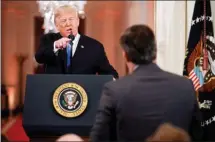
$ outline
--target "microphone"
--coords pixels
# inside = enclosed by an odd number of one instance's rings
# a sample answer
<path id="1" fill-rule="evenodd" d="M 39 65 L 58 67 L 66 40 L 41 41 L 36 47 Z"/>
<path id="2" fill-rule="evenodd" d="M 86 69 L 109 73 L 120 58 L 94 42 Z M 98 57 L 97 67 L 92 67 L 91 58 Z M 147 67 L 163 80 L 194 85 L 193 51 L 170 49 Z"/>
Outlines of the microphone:
<path id="1" fill-rule="evenodd" d="M 70 38 L 72 42 L 73 41 L 75 37 L 75 36 L 71 34 L 68 36 L 69 40 Z"/>

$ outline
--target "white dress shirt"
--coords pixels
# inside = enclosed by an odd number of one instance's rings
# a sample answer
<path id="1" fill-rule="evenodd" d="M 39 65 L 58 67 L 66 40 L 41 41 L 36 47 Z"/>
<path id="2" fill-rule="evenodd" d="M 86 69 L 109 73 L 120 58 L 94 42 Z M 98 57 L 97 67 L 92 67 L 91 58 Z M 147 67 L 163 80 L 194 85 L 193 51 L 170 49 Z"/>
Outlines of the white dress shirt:
<path id="1" fill-rule="evenodd" d="M 75 37 L 75 39 L 71 42 L 73 42 L 72 51 L 72 55 L 73 57 L 77 48 L 78 43 L 80 38 L 80 34 L 78 33 Z M 54 41 L 53 49 L 54 53 L 58 53 L 56 52 L 60 49 L 55 47 L 55 43 Z"/>
<path id="2" fill-rule="evenodd" d="M 135 64 L 134 69 L 133 67 L 133 71 L 134 71 L 140 66 Z"/>

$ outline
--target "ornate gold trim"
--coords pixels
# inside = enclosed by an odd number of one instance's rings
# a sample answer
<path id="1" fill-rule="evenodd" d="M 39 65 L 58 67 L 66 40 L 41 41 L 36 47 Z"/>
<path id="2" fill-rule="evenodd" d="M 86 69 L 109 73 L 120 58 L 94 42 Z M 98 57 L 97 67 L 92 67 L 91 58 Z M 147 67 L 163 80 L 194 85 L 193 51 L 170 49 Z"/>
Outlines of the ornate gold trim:
<path id="1" fill-rule="evenodd" d="M 53 97 L 53 105 L 56 112 L 61 115 L 65 117 L 70 118 L 76 117 L 80 115 L 84 112 L 87 107 L 88 101 L 88 97 L 86 92 L 83 87 L 82 88 L 79 84 L 73 83 L 65 83 L 61 85 L 55 90 Z M 81 97 L 80 102 L 78 102 L 80 105 L 77 109 L 73 110 L 69 111 L 71 110 L 65 110 L 61 107 L 60 96 L 61 96 L 63 91 L 69 89 L 67 88 L 71 88 L 73 90 L 77 91 L 79 96 Z"/>

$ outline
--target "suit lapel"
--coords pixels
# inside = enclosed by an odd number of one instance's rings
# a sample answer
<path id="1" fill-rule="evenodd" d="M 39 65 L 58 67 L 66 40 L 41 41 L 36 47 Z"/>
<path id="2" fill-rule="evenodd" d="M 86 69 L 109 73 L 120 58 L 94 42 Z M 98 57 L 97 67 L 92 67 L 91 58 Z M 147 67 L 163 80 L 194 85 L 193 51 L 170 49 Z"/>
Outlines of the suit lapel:
<path id="1" fill-rule="evenodd" d="M 83 44 L 82 46 L 83 41 L 83 37 L 84 36 L 80 35 L 80 38 L 78 42 L 76 50 L 72 59 L 73 60 L 77 58 L 77 56 L 82 52 L 80 51 L 84 49 L 82 49 Z"/>

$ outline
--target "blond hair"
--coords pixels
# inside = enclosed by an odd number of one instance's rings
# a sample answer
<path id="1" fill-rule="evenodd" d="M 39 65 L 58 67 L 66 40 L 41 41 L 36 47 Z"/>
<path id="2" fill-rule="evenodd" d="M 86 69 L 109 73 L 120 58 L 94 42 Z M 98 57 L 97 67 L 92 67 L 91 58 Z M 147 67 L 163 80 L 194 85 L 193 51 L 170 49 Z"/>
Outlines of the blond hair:
<path id="1" fill-rule="evenodd" d="M 77 7 L 69 5 L 64 5 L 57 7 L 54 11 L 54 22 L 56 22 L 56 20 L 61 14 L 61 13 L 66 11 L 67 12 L 76 13 L 77 19 L 79 16 Z"/>

